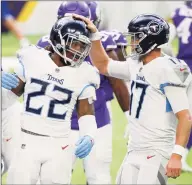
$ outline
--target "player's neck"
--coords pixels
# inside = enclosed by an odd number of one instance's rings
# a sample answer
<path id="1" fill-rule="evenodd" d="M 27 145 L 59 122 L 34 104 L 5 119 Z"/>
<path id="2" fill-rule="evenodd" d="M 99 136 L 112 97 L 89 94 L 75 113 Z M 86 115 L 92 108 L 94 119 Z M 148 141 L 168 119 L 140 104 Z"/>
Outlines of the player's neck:
<path id="1" fill-rule="evenodd" d="M 161 55 L 161 50 L 160 49 L 156 49 L 152 51 L 151 52 L 144 56 L 143 56 L 142 60 L 144 65 L 145 65 L 152 61 L 156 58 L 160 57 Z"/>
<path id="2" fill-rule="evenodd" d="M 54 53 L 50 53 L 52 54 L 50 56 L 54 63 L 59 67 L 65 66 L 64 65 L 62 61 L 61 63 L 61 58 L 58 54 Z"/>

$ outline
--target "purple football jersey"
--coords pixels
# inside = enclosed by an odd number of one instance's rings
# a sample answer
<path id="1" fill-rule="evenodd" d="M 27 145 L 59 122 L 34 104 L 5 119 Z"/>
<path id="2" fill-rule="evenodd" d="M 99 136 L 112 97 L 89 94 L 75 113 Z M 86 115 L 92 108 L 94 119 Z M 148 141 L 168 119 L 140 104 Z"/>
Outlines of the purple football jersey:
<path id="1" fill-rule="evenodd" d="M 112 35 L 111 36 L 113 37 L 113 39 L 117 46 L 127 46 L 128 42 L 127 44 L 127 39 L 126 38 L 120 31 L 116 30 L 113 30 L 108 33 Z"/>
<path id="2" fill-rule="evenodd" d="M 177 9 L 176 9 L 172 17 L 173 22 L 176 27 L 177 33 L 179 40 L 179 49 L 178 53 L 177 58 L 184 60 L 189 66 L 192 71 L 192 9 L 189 8 L 185 5 L 184 5 Z"/>
<path id="3" fill-rule="evenodd" d="M 114 50 L 118 47 L 117 46 L 112 37 L 107 31 L 104 30 L 100 31 L 100 32 L 102 36 L 102 37 L 101 41 L 103 46 L 106 51 Z M 110 83 L 109 84 L 109 79 L 108 81 L 107 77 L 103 77 L 106 79 L 103 82 L 104 92 L 105 90 L 106 96 L 106 101 L 112 101 L 110 100 L 114 99 L 113 92 L 113 90 Z"/>
<path id="4" fill-rule="evenodd" d="M 102 38 L 101 36 L 101 41 L 103 46 L 106 51 L 116 49 L 117 47 L 117 46 L 112 37 L 110 34 L 107 34 L 109 33 L 103 30 L 101 31 L 100 31 Z"/>

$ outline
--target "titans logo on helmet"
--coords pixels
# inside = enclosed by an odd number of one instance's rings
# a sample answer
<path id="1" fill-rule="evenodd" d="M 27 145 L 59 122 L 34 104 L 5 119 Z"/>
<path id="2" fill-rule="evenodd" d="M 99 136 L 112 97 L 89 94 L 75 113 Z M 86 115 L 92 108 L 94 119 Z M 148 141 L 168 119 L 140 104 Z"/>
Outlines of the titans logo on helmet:
<path id="1" fill-rule="evenodd" d="M 149 33 L 153 35 L 158 35 L 163 29 L 163 25 L 155 21 L 150 21 L 152 22 L 149 22 L 147 26 L 148 28 Z"/>

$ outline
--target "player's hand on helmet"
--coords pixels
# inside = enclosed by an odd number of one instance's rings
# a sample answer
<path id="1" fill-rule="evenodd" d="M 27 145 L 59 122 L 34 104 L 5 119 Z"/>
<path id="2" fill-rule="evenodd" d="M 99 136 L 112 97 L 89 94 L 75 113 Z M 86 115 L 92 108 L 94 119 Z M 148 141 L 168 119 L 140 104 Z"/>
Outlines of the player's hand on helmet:
<path id="1" fill-rule="evenodd" d="M 76 144 L 77 148 L 76 146 L 75 154 L 77 157 L 81 159 L 86 157 L 90 152 L 94 144 L 93 140 L 90 136 L 86 135 L 87 136 L 84 136 L 78 140 L 78 142 Z"/>
<path id="2" fill-rule="evenodd" d="M 181 173 L 182 164 L 181 161 L 181 156 L 177 154 L 172 154 L 170 160 L 169 160 L 167 165 L 166 168 L 166 174 L 168 177 L 175 178 L 179 177 Z"/>
<path id="3" fill-rule="evenodd" d="M 87 26 L 87 27 L 91 32 L 92 33 L 96 33 L 98 31 L 96 27 L 92 21 L 88 18 L 85 17 L 81 15 L 76 14 L 72 14 L 73 18 L 76 19 L 84 21 Z"/>
<path id="4" fill-rule="evenodd" d="M 8 90 L 10 90 L 17 87 L 19 84 L 19 79 L 13 74 L 2 71 L 1 83 L 2 87 Z"/>

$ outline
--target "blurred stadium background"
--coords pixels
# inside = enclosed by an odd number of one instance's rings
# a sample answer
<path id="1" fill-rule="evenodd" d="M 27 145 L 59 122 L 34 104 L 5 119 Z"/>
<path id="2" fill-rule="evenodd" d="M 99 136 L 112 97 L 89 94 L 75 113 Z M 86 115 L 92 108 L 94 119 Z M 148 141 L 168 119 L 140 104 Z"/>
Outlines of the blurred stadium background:
<path id="1" fill-rule="evenodd" d="M 32 44 L 36 44 L 39 39 L 44 35 L 49 33 L 50 29 L 56 18 L 57 9 L 62 1 L 27 1 L 29 2 L 21 1 L 9 1 L 9 5 L 12 13 L 15 17 L 19 28 L 22 32 L 29 40 Z M 160 15 L 168 19 L 172 11 L 179 5 L 183 3 L 183 1 L 105 1 L 99 2 L 102 12 L 102 25 L 101 25 L 103 29 L 117 29 L 121 31 L 125 30 L 128 22 L 136 15 L 142 13 L 155 13 Z M 115 99 L 112 103 L 113 113 L 113 161 L 111 167 L 112 182 L 115 183 L 115 179 L 117 171 L 121 163 L 126 152 L 126 141 L 123 137 L 124 131 L 126 124 L 126 119 L 119 106 Z M 6 31 L 2 33 L 2 60 L 5 62 L 3 63 L 11 66 L 16 59 L 15 54 L 19 47 L 19 43 L 17 39 L 10 33 L 2 27 L 2 31 Z M 82 164 L 80 160 L 79 160 L 76 165 L 72 181 L 73 184 L 85 184 L 85 179 L 84 172 L 82 168 Z M 192 173 L 183 173 L 180 177 L 175 180 L 171 179 L 169 181 L 170 184 L 192 184 Z M 188 162 L 192 167 L 192 150 L 187 158 Z M 174 40 L 173 44 L 174 52 L 177 53 L 177 40 Z M 7 182 L 4 175 L 2 183 L 4 184 Z"/>

